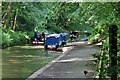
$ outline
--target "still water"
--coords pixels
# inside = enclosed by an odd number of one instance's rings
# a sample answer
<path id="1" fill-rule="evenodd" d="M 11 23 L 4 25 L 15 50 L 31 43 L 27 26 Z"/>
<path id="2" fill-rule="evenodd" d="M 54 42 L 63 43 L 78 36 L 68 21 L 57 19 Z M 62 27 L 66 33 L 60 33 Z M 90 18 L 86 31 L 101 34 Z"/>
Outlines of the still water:
<path id="1" fill-rule="evenodd" d="M 23 46 L 18 46 L 16 47 L 12 47 L 5 49 L 2 50 L 2 77 L 5 78 L 26 78 L 28 77 L 33 73 L 40 68 L 41 68 L 48 63 L 60 55 L 60 51 L 59 53 L 53 52 L 52 52 L 47 55 L 45 53 L 44 49 L 36 48 L 35 49 L 33 45 L 33 48 L 25 48 L 28 46 L 22 47 Z"/>

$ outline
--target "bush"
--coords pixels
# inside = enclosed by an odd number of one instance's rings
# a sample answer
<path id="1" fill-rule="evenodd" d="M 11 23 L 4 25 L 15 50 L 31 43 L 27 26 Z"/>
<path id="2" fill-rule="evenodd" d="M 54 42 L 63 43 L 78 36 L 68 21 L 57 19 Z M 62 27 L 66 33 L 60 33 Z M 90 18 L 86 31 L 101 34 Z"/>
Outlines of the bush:
<path id="1" fill-rule="evenodd" d="M 21 31 L 17 32 L 16 32 L 12 30 L 7 29 L 9 30 L 5 30 L 3 27 L 2 32 L 2 48 L 3 48 L 16 45 L 20 44 L 24 44 L 28 42 L 29 39 L 30 41 L 30 37 L 28 33 L 26 32 L 19 32 Z M 30 34 L 31 34 L 31 33 L 30 32 Z"/>

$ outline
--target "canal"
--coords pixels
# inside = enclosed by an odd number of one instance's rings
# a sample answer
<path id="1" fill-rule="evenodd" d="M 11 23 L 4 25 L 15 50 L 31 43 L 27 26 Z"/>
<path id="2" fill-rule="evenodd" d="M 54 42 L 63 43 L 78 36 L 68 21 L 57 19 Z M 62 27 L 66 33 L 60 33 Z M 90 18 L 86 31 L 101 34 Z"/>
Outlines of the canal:
<path id="1" fill-rule="evenodd" d="M 15 47 L 10 47 L 6 49 L 2 49 L 2 77 L 5 78 L 27 78 L 29 76 L 33 73 L 40 68 L 41 68 L 48 63 L 60 55 L 61 52 L 50 52 L 47 56 L 45 53 L 44 49 L 42 48 L 37 47 L 36 49 L 36 46 L 13 46 Z"/>

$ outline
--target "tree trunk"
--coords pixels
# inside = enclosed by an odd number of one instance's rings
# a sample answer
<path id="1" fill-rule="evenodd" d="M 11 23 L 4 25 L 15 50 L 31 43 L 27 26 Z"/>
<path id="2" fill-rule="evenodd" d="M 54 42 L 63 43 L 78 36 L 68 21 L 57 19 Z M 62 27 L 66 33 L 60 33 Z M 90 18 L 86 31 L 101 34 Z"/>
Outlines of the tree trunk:
<path id="1" fill-rule="evenodd" d="M 14 20 L 13 29 L 15 32 L 16 28 L 16 23 L 18 11 L 18 10 L 17 8 Z"/>
<path id="2" fill-rule="evenodd" d="M 4 28 L 7 28 L 10 20 L 11 12 L 11 0 L 10 0 L 7 10 L 7 16 L 6 14 L 7 18 L 6 21 L 4 20 L 5 21 Z"/>
<path id="3" fill-rule="evenodd" d="M 6 7 L 5 5 L 5 10 L 3 11 L 2 9 L 3 14 L 2 17 L 2 21 L 7 15 L 9 3 L 7 3 Z"/>

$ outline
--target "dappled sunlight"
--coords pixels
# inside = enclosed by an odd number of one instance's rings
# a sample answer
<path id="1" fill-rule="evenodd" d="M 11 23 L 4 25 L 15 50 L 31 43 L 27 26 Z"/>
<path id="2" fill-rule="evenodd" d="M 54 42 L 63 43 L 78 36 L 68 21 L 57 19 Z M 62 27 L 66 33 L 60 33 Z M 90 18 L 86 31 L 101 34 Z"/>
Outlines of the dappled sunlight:
<path id="1" fill-rule="evenodd" d="M 8 60 L 11 62 L 17 61 L 15 60 Z"/>
<path id="2" fill-rule="evenodd" d="M 19 48 L 32 49 L 40 49 L 45 47 L 41 45 L 39 46 L 13 46 Z"/>
<path id="3" fill-rule="evenodd" d="M 73 46 L 71 45 L 75 46 L 80 45 L 87 44 L 87 41 L 83 41 L 79 42 L 75 42 L 67 43 L 68 46 Z"/>
<path id="4" fill-rule="evenodd" d="M 23 62 L 18 61 L 13 61 L 10 63 L 15 64 L 19 64 Z"/>
<path id="5" fill-rule="evenodd" d="M 21 51 L 16 51 L 14 52 L 19 53 Z"/>
<path id="6" fill-rule="evenodd" d="M 54 62 L 67 62 L 80 61 L 87 61 L 92 60 L 96 60 L 98 58 L 89 57 L 87 58 L 72 58 L 64 60 L 58 60 Z"/>
<path id="7" fill-rule="evenodd" d="M 70 47 L 63 47 L 62 49 L 63 53 L 67 51 Z"/>
<path id="8" fill-rule="evenodd" d="M 12 56 L 10 57 L 17 58 L 30 58 L 35 57 L 39 57 L 39 56 L 27 55 L 22 55 L 20 56 Z"/>
<path id="9" fill-rule="evenodd" d="M 13 59 L 8 61 L 13 64 L 18 64 L 22 63 L 22 61 L 14 59 L 13 61 Z"/>
<path id="10" fill-rule="evenodd" d="M 25 60 L 25 62 L 30 62 L 32 60 Z"/>

